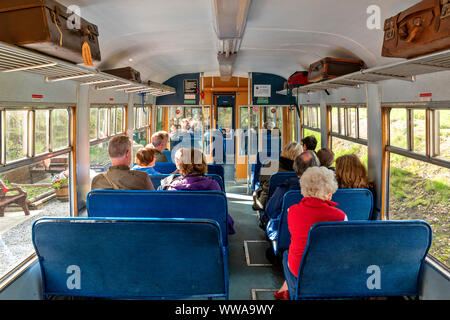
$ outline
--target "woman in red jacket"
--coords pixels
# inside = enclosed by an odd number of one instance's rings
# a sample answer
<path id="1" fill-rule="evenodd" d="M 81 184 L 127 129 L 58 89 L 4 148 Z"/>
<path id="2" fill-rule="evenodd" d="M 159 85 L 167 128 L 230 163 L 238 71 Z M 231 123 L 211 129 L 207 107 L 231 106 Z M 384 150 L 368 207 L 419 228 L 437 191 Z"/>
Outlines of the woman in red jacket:
<path id="1" fill-rule="evenodd" d="M 295 288 L 297 283 L 297 278 L 301 260 L 307 241 L 310 228 L 315 224 L 319 222 L 336 221 L 347 221 L 346 213 L 334 207 L 338 204 L 331 201 L 331 198 L 338 188 L 334 172 L 324 167 L 312 167 L 307 169 L 300 179 L 300 185 L 303 198 L 299 204 L 294 205 L 289 208 L 287 217 L 289 230 L 291 234 L 291 242 L 288 250 L 284 254 L 283 264 L 286 276 L 286 280 L 281 288 L 273 294 L 275 298 L 289 300 L 288 282 L 290 288 Z"/>

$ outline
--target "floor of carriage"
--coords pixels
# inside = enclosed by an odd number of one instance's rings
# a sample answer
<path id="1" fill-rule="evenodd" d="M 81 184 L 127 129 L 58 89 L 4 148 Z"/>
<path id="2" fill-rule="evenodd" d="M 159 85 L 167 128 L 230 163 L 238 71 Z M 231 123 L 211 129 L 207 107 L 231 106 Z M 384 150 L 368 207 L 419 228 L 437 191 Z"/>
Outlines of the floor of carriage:
<path id="1" fill-rule="evenodd" d="M 247 194 L 247 185 L 227 181 L 226 187 L 229 213 L 233 219 L 235 223 L 236 234 L 229 236 L 230 247 L 229 252 L 229 298 L 233 300 L 269 300 L 273 299 L 273 292 L 281 286 L 284 280 L 282 266 L 278 265 L 273 265 L 266 259 L 265 254 L 266 249 L 270 247 L 270 243 L 266 240 L 265 233 L 258 227 L 256 213 L 252 208 L 252 196 Z"/>

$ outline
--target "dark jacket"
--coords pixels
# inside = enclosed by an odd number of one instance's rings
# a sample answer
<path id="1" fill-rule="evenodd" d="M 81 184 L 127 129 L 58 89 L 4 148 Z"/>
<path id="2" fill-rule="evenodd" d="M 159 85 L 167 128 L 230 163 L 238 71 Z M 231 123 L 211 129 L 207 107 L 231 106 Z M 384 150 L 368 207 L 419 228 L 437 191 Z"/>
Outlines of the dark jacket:
<path id="1" fill-rule="evenodd" d="M 164 154 L 157 150 L 154 150 L 156 159 L 156 162 L 168 162 L 168 160 L 166 156 Z"/>
<path id="2" fill-rule="evenodd" d="M 294 190 L 300 190 L 299 179 L 293 177 L 288 179 L 282 184 L 277 187 L 275 191 L 271 197 L 267 202 L 265 210 L 265 215 L 271 219 L 275 219 L 281 214 L 283 198 L 285 194 L 289 191 Z"/>
<path id="3" fill-rule="evenodd" d="M 253 196 L 254 200 L 253 209 L 256 210 L 264 210 L 267 200 L 267 195 L 269 187 L 269 183 L 271 175 L 260 175 L 260 187 L 255 191 Z M 294 161 L 281 156 L 277 162 L 278 164 L 278 170 L 272 174 L 279 172 L 294 172 L 293 165 Z M 264 168 L 268 168 L 272 165 L 270 161 L 269 163 L 265 164 L 261 170 Z"/>

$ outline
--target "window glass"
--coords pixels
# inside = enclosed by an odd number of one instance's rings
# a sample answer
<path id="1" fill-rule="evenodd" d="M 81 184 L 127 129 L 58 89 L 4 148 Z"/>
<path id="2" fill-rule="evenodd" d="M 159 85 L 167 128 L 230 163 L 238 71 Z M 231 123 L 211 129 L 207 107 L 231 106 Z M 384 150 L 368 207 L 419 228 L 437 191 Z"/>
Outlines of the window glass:
<path id="1" fill-rule="evenodd" d="M 20 159 L 26 157 L 27 153 L 27 119 L 28 111 L 24 110 L 15 111 L 11 110 L 6 110 L 6 161 L 9 162 Z"/>
<path id="2" fill-rule="evenodd" d="M 389 216 L 389 220 L 423 220 L 429 223 L 433 232 L 433 240 L 429 253 L 435 257 L 449 268 L 450 266 L 450 234 L 449 230 L 450 224 L 450 216 L 448 213 L 450 193 L 450 170 L 446 168 L 437 166 L 395 154 L 391 153 L 390 157 Z"/>
<path id="3" fill-rule="evenodd" d="M 68 171 L 68 154 L 64 154 L 30 165 L 17 168 L 1 173 L 0 177 L 9 189 L 7 195 L 21 194 L 27 201 L 28 205 L 29 215 L 25 215 L 24 209 L 20 206 L 12 205 L 7 206 L 3 217 L 0 218 L 0 277 L 4 276 L 21 262 L 32 254 L 34 250 L 31 239 L 31 226 L 36 219 L 43 217 L 70 217 L 70 208 L 68 198 L 68 183 L 70 179 Z"/>
<path id="4" fill-rule="evenodd" d="M 350 154 L 355 154 L 359 157 L 361 161 L 367 168 L 368 162 L 368 149 L 365 145 L 353 142 L 343 139 L 332 137 L 332 150 L 335 155 L 335 159 L 343 155 Z"/>
<path id="5" fill-rule="evenodd" d="M 53 151 L 69 146 L 69 115 L 67 109 L 57 109 L 52 111 L 52 129 L 53 138 L 52 136 L 53 144 Z"/>
<path id="6" fill-rule="evenodd" d="M 358 108 L 359 116 L 359 138 L 363 139 L 367 139 L 367 109 L 365 108 Z"/>
<path id="7" fill-rule="evenodd" d="M 338 112 L 338 108 L 336 107 L 332 107 L 331 112 L 331 118 L 332 123 L 331 130 L 332 132 L 339 133 Z"/>
<path id="8" fill-rule="evenodd" d="M 116 108 L 111 108 L 110 111 L 109 122 L 110 122 L 109 126 L 110 130 L 110 135 L 115 135 L 116 131 L 115 120 L 116 114 L 115 116 Z"/>
<path id="9" fill-rule="evenodd" d="M 390 145 L 393 146 L 405 149 L 407 149 L 407 113 L 406 109 L 398 109 L 394 108 L 390 110 Z"/>
<path id="10" fill-rule="evenodd" d="M 117 134 L 125 132 L 124 131 L 124 125 L 123 127 L 124 117 L 123 118 L 124 109 L 122 108 L 117 108 L 115 113 L 116 119 L 116 132 Z"/>
<path id="11" fill-rule="evenodd" d="M 438 110 L 436 116 L 439 117 L 439 139 L 440 143 L 439 150 L 440 152 L 439 157 L 450 161 L 450 110 Z"/>
<path id="12" fill-rule="evenodd" d="M 108 109 L 106 108 L 99 108 L 99 114 L 98 112 L 99 120 L 99 124 L 98 137 L 99 139 L 107 137 L 108 133 L 107 134 L 108 120 L 108 116 L 107 118 L 108 113 Z"/>
<path id="13" fill-rule="evenodd" d="M 91 108 L 90 111 L 90 139 L 93 140 L 97 139 L 97 127 L 98 109 L 96 108 Z"/>
<path id="14" fill-rule="evenodd" d="M 36 110 L 35 113 L 35 154 L 40 154 L 45 153 L 49 151 L 49 110 Z"/>
<path id="15" fill-rule="evenodd" d="M 107 170 L 111 164 L 110 157 L 109 158 L 108 148 L 109 142 L 104 142 L 91 146 L 90 149 L 90 168 L 96 172 L 103 172 L 107 171 Z M 91 173 L 91 175 L 91 180 L 93 177 Z"/>
<path id="16" fill-rule="evenodd" d="M 426 152 L 426 133 L 425 135 L 426 129 L 425 110 L 413 110 L 413 121 L 414 127 L 413 125 L 414 139 L 414 147 L 413 149 L 415 152 L 425 154 Z"/>

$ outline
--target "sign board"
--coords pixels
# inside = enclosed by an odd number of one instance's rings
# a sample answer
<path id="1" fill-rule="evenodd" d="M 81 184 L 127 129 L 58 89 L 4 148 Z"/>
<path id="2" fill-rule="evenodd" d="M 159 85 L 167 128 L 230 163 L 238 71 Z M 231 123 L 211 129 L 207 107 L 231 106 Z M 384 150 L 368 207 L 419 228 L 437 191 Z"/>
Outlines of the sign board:
<path id="1" fill-rule="evenodd" d="M 44 97 L 42 94 L 32 94 L 32 101 L 42 101 Z"/>
<path id="2" fill-rule="evenodd" d="M 254 87 L 254 91 L 253 96 L 256 97 L 271 97 L 271 85 L 259 85 L 255 84 Z"/>
<path id="3" fill-rule="evenodd" d="M 432 93 L 420 93 L 419 97 L 419 101 L 424 102 L 431 102 L 432 100 Z"/>
<path id="4" fill-rule="evenodd" d="M 269 103 L 269 99 L 264 97 L 258 97 L 256 103 L 259 104 L 267 104 Z"/>
<path id="5" fill-rule="evenodd" d="M 194 79 L 185 79 L 184 82 L 184 94 L 195 94 L 197 93 L 198 85 L 198 80 Z"/>
<path id="6" fill-rule="evenodd" d="M 196 104 L 196 100 L 184 100 L 184 104 L 191 104 L 195 105 Z"/>
<path id="7" fill-rule="evenodd" d="M 196 99 L 196 95 L 194 94 L 185 94 L 184 97 L 185 100 L 194 100 Z"/>

